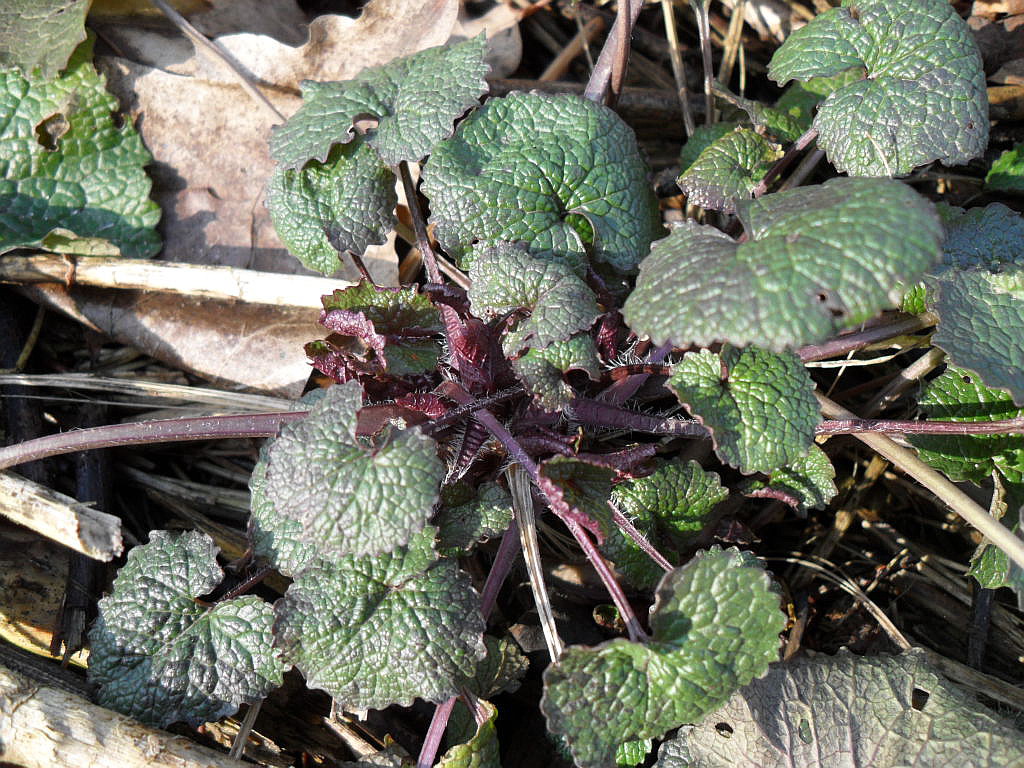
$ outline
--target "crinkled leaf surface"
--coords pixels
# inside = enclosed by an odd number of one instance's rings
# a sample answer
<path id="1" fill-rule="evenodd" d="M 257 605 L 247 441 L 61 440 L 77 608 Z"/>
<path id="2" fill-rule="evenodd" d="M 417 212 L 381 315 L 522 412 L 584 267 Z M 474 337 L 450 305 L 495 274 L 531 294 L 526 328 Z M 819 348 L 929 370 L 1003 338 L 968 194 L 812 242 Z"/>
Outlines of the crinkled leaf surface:
<path id="1" fill-rule="evenodd" d="M 16 67 L 29 78 L 46 80 L 53 79 L 67 63 L 77 45 L 86 39 L 84 22 L 92 0 L 6 0 L 0 7 L 0 67 Z"/>
<path id="2" fill-rule="evenodd" d="M 376 119 L 378 126 L 366 132 L 366 139 L 384 162 L 392 166 L 403 160 L 418 161 L 430 152 L 435 144 L 451 134 L 455 120 L 471 107 L 488 88 L 484 78 L 489 66 L 484 61 L 487 40 L 481 35 L 456 45 L 431 48 L 381 66 L 366 68 L 351 81 L 321 83 L 310 81 L 303 82 L 304 105 L 285 125 L 275 130 L 270 141 L 271 152 L 275 160 L 284 168 L 299 169 L 310 159 L 325 162 L 333 145 L 352 141 L 356 121 L 367 117 Z"/>
<path id="3" fill-rule="evenodd" d="M 943 263 L 926 278 L 930 307 L 940 318 L 933 342 L 946 351 L 951 364 L 977 372 L 988 386 L 1008 389 L 1018 404 L 1024 404 L 1024 218 L 1004 205 L 997 203 L 966 211 L 949 207 Z"/>
<path id="4" fill-rule="evenodd" d="M 103 238 L 114 244 L 126 257 L 150 257 L 160 249 L 160 238 L 154 229 L 160 218 L 160 210 L 148 196 L 152 183 L 142 168 L 152 160 L 130 120 L 119 128 L 111 115 L 119 110 L 117 100 L 105 90 L 104 81 L 91 64 L 92 46 L 87 42 L 75 51 L 64 74 L 56 80 L 32 83 L 12 68 L 0 72 L 0 253 L 18 247 L 38 247 L 55 228 L 86 238 Z M 64 247 L 65 252 L 75 252 L 72 242 Z M 85 248 L 92 248 L 95 240 L 89 239 Z"/>
<path id="5" fill-rule="evenodd" d="M 789 352 L 775 353 L 755 347 L 740 348 L 725 346 L 719 354 L 706 350 L 688 353 L 674 368 L 667 384 L 694 416 L 711 430 L 716 451 L 721 459 L 745 472 L 768 472 L 802 458 L 812 445 L 817 424 L 821 421 L 820 409 L 813 394 L 814 385 L 798 357 Z"/>
<path id="6" fill-rule="evenodd" d="M 736 211 L 736 200 L 749 198 L 758 184 L 765 176 L 772 163 L 782 155 L 782 151 L 762 136 L 749 129 L 740 128 L 717 139 L 705 148 L 678 180 L 679 187 L 688 197 L 688 201 L 704 208 L 732 213 Z"/>
<path id="7" fill-rule="evenodd" d="M 934 468 L 942 471 L 955 481 L 969 481 L 980 483 L 995 470 L 1013 484 L 1024 481 L 1024 436 L 1018 435 L 916 435 L 910 437 L 910 441 L 918 451 L 920 458 Z M 919 403 L 928 417 L 940 420 L 975 422 L 999 420 L 1024 417 L 1024 408 L 1017 407 L 1007 392 L 986 387 L 974 373 L 951 367 L 930 383 Z"/>
<path id="8" fill-rule="evenodd" d="M 539 471 L 541 479 L 540 487 L 550 498 L 553 490 L 572 511 L 572 515 L 585 527 L 603 537 L 601 522 L 609 519 L 611 512 L 609 501 L 614 470 L 567 456 L 556 456 L 540 463 Z"/>
<path id="9" fill-rule="evenodd" d="M 275 630 L 284 659 L 298 667 L 311 687 L 323 689 L 349 709 L 382 708 L 395 703 L 409 706 L 416 697 L 439 702 L 455 694 L 460 677 L 472 674 L 485 650 L 483 639 L 484 622 L 479 609 L 479 596 L 453 560 L 438 558 L 433 547 L 435 529 L 428 527 L 405 546 L 375 557 L 348 556 L 331 561 L 316 560 L 298 576 L 276 607 L 277 619 Z"/>
<path id="10" fill-rule="evenodd" d="M 224 576 L 216 561 L 217 548 L 208 535 L 197 532 L 174 534 L 164 531 L 152 531 L 149 543 L 133 548 L 117 576 L 110 594 L 98 602 L 99 615 L 90 633 L 89 681 L 99 686 L 98 703 L 160 728 L 181 720 L 196 725 L 234 713 L 241 703 L 256 703 L 281 683 L 284 667 L 273 647 L 273 609 L 256 595 L 236 598 L 208 606 L 196 600 L 211 591 Z"/>
<path id="11" fill-rule="evenodd" d="M 642 263 L 637 285 L 624 306 L 625 320 L 636 333 L 649 335 L 658 344 L 671 340 L 676 346 L 709 345 L 717 341 L 758 345 L 776 350 L 821 341 L 848 324 L 863 321 L 901 297 L 896 283 L 910 284 L 939 259 L 943 230 L 931 204 L 904 184 L 881 179 L 837 178 L 818 186 L 785 191 L 738 203 L 738 214 L 748 234 L 747 242 L 737 242 L 717 229 L 688 221 L 652 246 L 652 253 Z"/>
<path id="12" fill-rule="evenodd" d="M 652 739 L 645 739 L 625 742 L 617 748 L 615 757 L 616 765 L 620 768 L 631 768 L 639 765 L 645 761 L 647 755 L 650 751 L 653 744 Z"/>
<path id="13" fill-rule="evenodd" d="M 302 538 L 303 525 L 297 520 L 278 514 L 266 491 L 266 477 L 270 440 L 260 450 L 260 459 L 255 466 L 249 480 L 251 517 L 248 530 L 254 554 L 267 560 L 271 566 L 284 575 L 292 577 L 303 569 L 315 555 L 315 551 Z"/>
<path id="14" fill-rule="evenodd" d="M 278 513 L 303 523 L 303 539 L 322 556 L 351 554 L 360 555 L 383 553 L 409 542 L 410 538 L 424 528 L 438 500 L 438 487 L 445 474 L 444 464 L 437 458 L 435 442 L 414 427 L 379 438 L 372 448 L 356 438 L 356 419 L 362 397 L 360 384 L 353 382 L 331 386 L 303 420 L 286 425 L 269 449 L 266 493 Z"/>
<path id="15" fill-rule="evenodd" d="M 324 308 L 320 323 L 339 335 L 357 337 L 385 368 L 390 373 L 397 376 L 421 373 L 435 369 L 441 349 L 439 341 L 443 328 L 439 312 L 427 296 L 412 288 L 377 287 L 365 280 L 321 298 Z"/>
<path id="16" fill-rule="evenodd" d="M 600 313 L 594 294 L 567 262 L 532 256 L 527 250 L 504 243 L 483 250 L 474 260 L 470 269 L 472 284 L 468 291 L 473 313 L 479 318 L 488 318 L 518 310 L 524 311 L 527 316 L 519 322 L 506 345 L 515 348 L 531 347 L 542 348 L 558 341 L 564 341 L 578 331 L 588 330 Z"/>
<path id="17" fill-rule="evenodd" d="M 683 547 L 703 529 L 713 508 L 728 496 L 728 491 L 721 484 L 717 474 L 705 471 L 696 461 L 675 461 L 661 466 L 648 476 L 624 481 L 612 490 L 612 504 L 663 554 Z M 602 550 L 630 582 L 639 587 L 654 587 L 663 574 L 662 569 L 610 520 L 601 522 L 607 534 Z"/>
<path id="18" fill-rule="evenodd" d="M 433 522 L 438 528 L 438 551 L 445 555 L 456 556 L 468 553 L 478 543 L 501 534 L 510 525 L 513 515 L 511 498 L 508 492 L 496 482 L 484 482 L 477 490 L 466 484 L 445 486 L 441 492 L 442 507 L 436 514 Z"/>
<path id="19" fill-rule="evenodd" d="M 342 267 L 339 254 L 347 250 L 361 256 L 370 245 L 383 243 L 395 224 L 395 176 L 363 139 L 358 138 L 348 143 L 332 148 L 325 163 L 312 160 L 297 170 L 278 166 L 268 185 L 267 203 L 276 232 L 292 254 L 310 268 L 329 275 Z"/>
<path id="20" fill-rule="evenodd" d="M 632 131 L 612 110 L 577 96 L 514 92 L 505 97 L 492 99 L 458 126 L 455 136 L 437 146 L 423 170 L 423 189 L 431 203 L 431 216 L 439 241 L 448 253 L 463 262 L 471 245 L 488 246 L 502 241 L 526 243 L 533 252 L 550 251 L 570 257 L 589 252 L 595 259 L 627 272 L 634 270 L 660 228 L 657 217 L 657 205 Z"/>
<path id="21" fill-rule="evenodd" d="M 749 684 L 698 725 L 685 725 L 676 737 L 661 746 L 657 768 L 700 766 L 707 768 L 832 768 L 836 766 L 970 766 L 974 768 L 1007 768 L 1024 766 L 1024 742 L 1019 731 L 949 682 L 926 661 L 925 652 L 914 649 L 898 656 L 861 657 L 844 650 L 834 657 L 819 655 L 798 658 L 772 666 L 768 675 Z M 921 706 L 920 690 L 929 695 Z"/>
<path id="22" fill-rule="evenodd" d="M 687 140 L 680 151 L 679 160 L 680 169 L 684 173 L 688 170 L 702 153 L 717 140 L 737 129 L 740 124 L 733 122 L 718 122 L 710 125 L 702 124 L 696 127 L 694 132 Z"/>
<path id="23" fill-rule="evenodd" d="M 597 349 L 590 335 L 582 332 L 565 341 L 556 342 L 543 349 L 531 349 L 521 357 L 512 361 L 513 368 L 528 390 L 545 409 L 556 411 L 569 407 L 575 394 L 571 386 L 565 381 L 564 374 L 574 370 L 584 371 L 594 381 L 601 376 L 601 367 Z"/>
<path id="24" fill-rule="evenodd" d="M 564 735 L 580 768 L 614 767 L 617 747 L 624 741 L 658 737 L 682 723 L 696 721 L 726 700 L 733 691 L 765 672 L 778 655 L 778 635 L 786 622 L 770 579 L 754 557 L 734 549 L 722 551 L 717 548 L 698 554 L 690 563 L 665 575 L 658 588 L 651 621 L 653 639 L 645 645 L 618 638 L 593 648 L 572 646 L 544 673 L 545 691 L 541 704 L 552 733 Z"/>
<path id="25" fill-rule="evenodd" d="M 765 488 L 782 492 L 794 502 L 796 510 L 803 512 L 811 508 L 822 509 L 838 492 L 835 483 L 835 469 L 830 459 L 817 445 L 812 445 L 807 454 L 786 465 L 771 472 L 767 483 L 756 483 L 755 488 Z"/>
<path id="26" fill-rule="evenodd" d="M 1024 193 L 1024 143 L 1019 143 L 1009 150 L 1004 151 L 992 164 L 985 178 L 985 186 L 987 190 L 1015 193 Z"/>
<path id="27" fill-rule="evenodd" d="M 475 733 L 466 743 L 456 745 L 447 750 L 438 763 L 438 768 L 501 768 L 501 763 L 496 729 L 497 709 L 487 701 L 481 702 L 487 714 L 485 722 L 477 726 Z"/>
<path id="28" fill-rule="evenodd" d="M 963 164 L 985 151 L 989 130 L 988 102 L 981 56 L 967 25 L 946 0 L 843 0 L 842 7 L 826 11 L 788 37 L 769 63 L 769 77 L 778 83 L 830 75 L 855 67 L 864 69 L 864 77 L 833 92 L 820 104 L 813 124 L 819 133 L 818 142 L 836 169 L 853 175 L 874 176 L 904 175 L 919 166 L 937 159 L 949 165 Z"/>
<path id="29" fill-rule="evenodd" d="M 524 676 L 529 666 L 529 660 L 519 649 L 515 642 L 508 637 L 498 638 L 491 635 L 485 635 L 486 656 L 478 663 L 472 676 L 461 679 L 460 686 L 466 688 L 479 698 L 489 698 L 503 692 L 515 692 L 520 686 L 520 681 Z"/>

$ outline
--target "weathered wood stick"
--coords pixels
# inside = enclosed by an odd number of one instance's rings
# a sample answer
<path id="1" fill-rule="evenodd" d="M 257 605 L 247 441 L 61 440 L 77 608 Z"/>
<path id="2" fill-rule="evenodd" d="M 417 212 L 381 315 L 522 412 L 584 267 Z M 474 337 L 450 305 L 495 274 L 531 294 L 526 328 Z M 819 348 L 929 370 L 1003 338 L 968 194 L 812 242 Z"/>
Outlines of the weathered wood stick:
<path id="1" fill-rule="evenodd" d="M 231 758 L 179 736 L 145 726 L 125 716 L 92 704 L 80 696 L 56 688 L 39 685 L 27 677 L 0 665 L 0 761 L 30 768 L 49 768 L 53 766 L 89 766 L 93 768 L 240 768 L 252 765 Z"/>
<path id="2" fill-rule="evenodd" d="M 121 553 L 123 548 L 120 520 L 116 517 L 96 510 L 72 498 L 9 472 L 0 472 L 0 514 L 53 540 L 94 559 L 109 561 Z"/>

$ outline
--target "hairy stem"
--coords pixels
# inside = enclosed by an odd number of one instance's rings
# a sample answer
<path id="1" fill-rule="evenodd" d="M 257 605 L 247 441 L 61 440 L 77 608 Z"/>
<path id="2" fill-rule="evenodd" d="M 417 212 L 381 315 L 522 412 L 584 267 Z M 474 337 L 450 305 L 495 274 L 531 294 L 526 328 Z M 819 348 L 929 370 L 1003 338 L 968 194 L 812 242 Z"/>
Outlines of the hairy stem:
<path id="1" fill-rule="evenodd" d="M 785 153 L 768 171 L 763 179 L 758 183 L 753 192 L 753 197 L 757 198 L 766 193 L 769 187 L 780 174 L 784 172 L 802 151 L 818 137 L 818 131 L 814 127 L 810 128 L 789 147 Z"/>
<path id="2" fill-rule="evenodd" d="M 1000 523 L 949 480 L 926 464 L 912 451 L 898 445 L 885 435 L 869 432 L 855 435 L 860 440 L 928 489 L 971 525 L 975 527 L 1020 567 L 1024 567 L 1024 542 Z M 857 420 L 857 416 L 821 394 L 815 393 L 826 416 L 847 420 Z"/>
<path id="3" fill-rule="evenodd" d="M 808 345 L 798 349 L 796 353 L 804 363 L 842 356 L 876 343 L 922 330 L 935 325 L 937 321 L 936 316 L 930 313 L 924 313 L 920 315 L 903 316 L 891 322 L 873 326 L 864 330 L 841 335 L 820 344 Z"/>
<path id="4" fill-rule="evenodd" d="M 667 572 L 672 570 L 672 565 L 635 527 L 613 504 L 613 520 L 628 537 L 658 565 Z"/>
<path id="5" fill-rule="evenodd" d="M 618 429 L 628 429 L 653 434 L 676 435 L 686 437 L 704 438 L 710 435 L 709 429 L 693 419 L 668 418 L 643 414 L 598 401 L 585 398 L 576 398 L 573 402 L 571 414 L 574 419 L 589 425 Z"/>
<path id="6" fill-rule="evenodd" d="M 274 437 L 282 425 L 306 417 L 307 411 L 280 412 L 215 416 L 158 420 L 112 425 L 60 433 L 0 448 L 0 470 L 29 461 L 77 451 L 132 445 L 205 440 L 209 439 Z"/>

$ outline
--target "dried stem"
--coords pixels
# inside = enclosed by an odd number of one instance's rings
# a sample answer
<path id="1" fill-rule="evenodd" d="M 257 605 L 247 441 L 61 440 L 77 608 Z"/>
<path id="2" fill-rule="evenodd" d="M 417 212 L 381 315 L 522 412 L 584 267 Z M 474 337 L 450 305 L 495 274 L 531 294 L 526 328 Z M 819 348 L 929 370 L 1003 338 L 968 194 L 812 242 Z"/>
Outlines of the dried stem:
<path id="1" fill-rule="evenodd" d="M 707 4 L 708 0 L 691 0 L 696 17 L 700 40 L 704 81 L 705 105 L 705 125 L 712 125 L 716 118 L 714 105 L 713 86 L 714 76 L 712 56 L 710 27 Z"/>
<path id="2" fill-rule="evenodd" d="M 687 85 L 685 64 L 681 54 L 672 0 L 660 0 L 662 8 L 672 67 L 687 138 L 691 137 L 695 130 L 695 122 L 689 99 L 689 90 Z"/>
<path id="3" fill-rule="evenodd" d="M 930 490 L 954 511 L 988 538 L 1019 566 L 1024 567 L 1024 542 L 1006 528 L 945 477 L 927 465 L 910 450 L 898 445 L 885 435 L 870 433 L 857 434 L 857 438 Z M 820 394 L 816 394 L 825 416 L 847 420 L 856 420 L 857 416 Z"/>
<path id="4" fill-rule="evenodd" d="M 583 93 L 584 98 L 600 103 L 604 102 L 615 63 L 618 37 L 621 33 L 620 20 L 617 18 L 596 63 Z M 623 0 L 629 3 L 629 28 L 633 29 L 643 4 L 641 0 Z"/>
<path id="5" fill-rule="evenodd" d="M 937 319 L 932 313 L 924 313 L 920 315 L 904 316 L 892 322 L 874 326 L 861 331 L 845 334 L 817 345 L 807 345 L 795 351 L 803 363 L 843 356 L 867 346 L 889 339 L 917 332 L 936 324 Z"/>
<path id="6" fill-rule="evenodd" d="M 413 224 L 417 245 L 422 255 L 427 272 L 428 280 L 432 283 L 441 284 L 442 280 L 435 253 L 430 243 L 422 210 L 419 205 L 417 193 L 406 161 L 400 161 L 398 171 L 402 181 L 407 203 Z"/>

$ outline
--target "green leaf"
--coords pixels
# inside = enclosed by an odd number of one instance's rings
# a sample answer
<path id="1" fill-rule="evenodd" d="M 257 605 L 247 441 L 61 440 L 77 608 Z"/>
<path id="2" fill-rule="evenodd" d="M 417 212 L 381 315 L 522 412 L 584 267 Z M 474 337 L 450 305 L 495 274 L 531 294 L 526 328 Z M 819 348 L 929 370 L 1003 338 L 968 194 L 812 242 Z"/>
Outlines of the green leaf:
<path id="1" fill-rule="evenodd" d="M 567 456 L 556 456 L 539 463 L 539 473 L 541 478 L 540 487 L 549 497 L 556 494 L 571 509 L 572 513 L 583 526 L 593 531 L 601 531 L 601 521 L 608 520 L 611 514 L 609 503 L 612 479 L 615 473 L 610 469 Z"/>
<path id="2" fill-rule="evenodd" d="M 78 44 L 86 39 L 84 22 L 92 0 L 6 0 L 0 7 L 0 68 L 17 67 L 27 78 L 47 80 L 53 79 L 65 66 Z"/>
<path id="3" fill-rule="evenodd" d="M 800 188 L 738 203 L 738 213 L 749 239 L 739 243 L 718 230 L 688 221 L 652 246 L 651 255 L 642 263 L 637 285 L 622 309 L 626 320 L 635 333 L 649 335 L 657 345 L 670 340 L 675 346 L 709 345 L 717 341 L 757 345 L 776 350 L 822 341 L 848 324 L 864 321 L 887 305 L 896 303 L 902 295 L 897 283 L 910 284 L 939 259 L 943 230 L 931 204 L 904 184 L 887 180 L 836 178 L 820 186 Z"/>
<path id="4" fill-rule="evenodd" d="M 507 637 L 499 638 L 489 635 L 485 635 L 486 656 L 478 663 L 472 676 L 460 679 L 460 687 L 464 687 L 479 698 L 490 698 L 504 692 L 512 693 L 519 689 L 521 680 L 525 675 L 529 666 L 529 660 L 519 649 L 515 642 Z"/>
<path id="5" fill-rule="evenodd" d="M 469 553 L 478 543 L 497 536 L 504 532 L 511 523 L 513 515 L 511 498 L 508 492 L 496 482 L 487 482 L 480 485 L 479 489 L 474 489 L 467 484 L 444 486 L 441 493 L 442 507 L 436 514 L 433 521 L 438 527 L 438 552 L 448 556 L 458 556 Z"/>
<path id="6" fill-rule="evenodd" d="M 1004 151 L 992 164 L 985 178 L 985 190 L 1015 193 L 1024 193 L 1024 143 L 1019 143 L 1009 150 Z"/>
<path id="7" fill-rule="evenodd" d="M 408 546 L 374 557 L 349 556 L 330 561 L 317 559 L 300 574 L 275 606 L 277 642 L 286 661 L 297 665 L 311 687 L 320 688 L 343 703 L 347 709 L 381 708 L 394 704 L 409 705 L 417 697 L 438 703 L 456 694 L 459 679 L 472 674 L 485 650 L 482 635 L 485 625 L 479 609 L 479 596 L 453 560 L 438 559 L 433 547 L 434 529 L 429 527 L 411 540 Z"/>
<path id="8" fill-rule="evenodd" d="M 266 493 L 278 513 L 303 524 L 303 540 L 322 556 L 379 554 L 409 542 L 426 524 L 437 501 L 439 485 L 445 474 L 444 464 L 437 458 L 435 442 L 414 427 L 380 439 L 369 448 L 356 438 L 355 428 L 362 397 L 360 384 L 352 382 L 332 386 L 303 420 L 287 424 L 269 448 Z"/>
<path id="9" fill-rule="evenodd" d="M 402 376 L 428 372 L 436 367 L 441 348 L 439 339 L 444 329 L 439 312 L 426 295 L 418 292 L 415 288 L 393 288 L 376 286 L 365 279 L 357 284 L 322 297 L 324 309 L 319 322 L 338 335 L 357 337 L 366 348 L 366 355 L 376 359 L 391 375 Z"/>
<path id="10" fill-rule="evenodd" d="M 276 232 L 290 252 L 309 268 L 329 275 L 342 267 L 338 254 L 347 250 L 361 256 L 370 245 L 383 243 L 395 224 L 395 176 L 362 138 L 332 148 L 325 164 L 314 160 L 295 171 L 278 165 L 268 185 L 267 203 Z"/>
<path id="11" fill-rule="evenodd" d="M 940 318 L 933 342 L 947 352 L 951 364 L 977 372 L 988 386 L 1008 389 L 1018 404 L 1024 404 L 1024 217 L 998 203 L 964 212 L 958 208 L 950 208 L 943 264 L 932 271 L 925 281 L 931 308 Z"/>
<path id="12" fill-rule="evenodd" d="M 612 490 L 612 504 L 663 554 L 672 549 L 683 549 L 703 530 L 714 507 L 728 496 L 728 490 L 721 485 L 717 474 L 705 471 L 696 461 L 676 461 L 659 466 L 650 476 L 624 481 Z M 607 537 L 601 549 L 630 582 L 639 587 L 654 587 L 663 574 L 662 569 L 610 520 L 601 522 Z"/>
<path id="13" fill-rule="evenodd" d="M 771 472 L 767 483 L 754 483 L 754 489 L 765 488 L 781 491 L 796 502 L 796 509 L 801 512 L 805 512 L 809 509 L 822 509 L 838 492 L 834 482 L 835 474 L 834 466 L 826 454 L 816 445 L 812 445 L 808 453 L 792 462 Z"/>
<path id="14" fill-rule="evenodd" d="M 1013 590 L 1017 596 L 1018 610 L 1024 600 L 1024 570 L 1017 565 L 998 547 L 985 539 L 972 556 L 968 573 L 976 579 L 981 587 L 991 589 L 1007 587 Z M 1003 523 L 1020 536 L 1021 511 L 1024 507 L 1024 483 L 1005 483 L 997 472 L 992 478 L 994 489 L 989 511 L 997 520 L 1009 516 Z"/>
<path id="15" fill-rule="evenodd" d="M 618 768 L 632 768 L 639 765 L 645 761 L 647 755 L 650 751 L 653 744 L 652 739 L 645 739 L 625 742 L 617 747 L 615 758 L 615 763 Z"/>
<path id="16" fill-rule="evenodd" d="M 737 200 L 750 197 L 758 184 L 764 177 L 774 161 L 782 156 L 781 150 L 762 136 L 748 129 L 740 128 L 719 138 L 708 146 L 678 180 L 679 187 L 688 197 L 688 201 L 707 209 L 723 211 L 729 213 L 735 212 Z"/>
<path id="17" fill-rule="evenodd" d="M 552 411 L 564 410 L 570 406 L 575 393 L 571 386 L 565 381 L 564 374 L 572 370 L 584 371 L 593 381 L 601 377 L 601 365 L 596 346 L 589 334 L 580 333 L 565 341 L 556 342 L 543 349 L 531 349 L 521 357 L 512 361 L 513 369 L 522 380 L 525 387 L 532 394 L 542 407 Z"/>
<path id="18" fill-rule="evenodd" d="M 843 649 L 834 657 L 814 654 L 774 665 L 766 676 L 737 692 L 727 703 L 697 725 L 685 725 L 675 738 L 662 745 L 656 768 L 681 768 L 698 765 L 707 768 L 831 768 L 838 765 L 906 766 L 972 766 L 994 768 L 1024 765 L 1024 743 L 1018 730 L 944 678 L 939 671 L 927 663 L 925 650 L 913 649 L 898 656 L 857 656 Z"/>
<path id="19" fill-rule="evenodd" d="M 148 196 L 152 184 L 142 168 L 152 160 L 130 121 L 118 128 L 112 116 L 119 104 L 104 88 L 104 80 L 91 65 L 92 45 L 88 41 L 75 51 L 63 76 L 53 81 L 31 83 L 14 70 L 0 70 L 0 239 L 0 253 L 19 247 L 39 247 L 51 231 L 59 229 L 90 239 L 85 247 L 91 251 L 98 236 L 110 241 L 127 257 L 150 257 L 160 249 L 160 239 L 154 229 L 161 215 L 157 206 Z M 75 252 L 72 243 L 64 251 Z"/>
<path id="20" fill-rule="evenodd" d="M 526 347 L 543 348 L 555 342 L 566 340 L 576 332 L 588 330 L 600 314 L 594 293 L 566 262 L 536 257 L 525 250 L 506 243 L 499 243 L 480 252 L 470 267 L 471 286 L 468 291 L 473 313 L 479 318 L 490 318 L 525 309 L 526 315 L 507 339 L 506 347 L 514 353 Z"/>
<path id="21" fill-rule="evenodd" d="M 737 129 L 740 124 L 733 122 L 721 122 L 708 125 L 699 125 L 683 146 L 679 156 L 679 165 L 682 173 L 686 172 L 703 152 L 716 141 Z"/>
<path id="22" fill-rule="evenodd" d="M 267 441 L 261 449 L 259 459 L 254 468 L 249 481 L 251 514 L 248 531 L 254 554 L 267 560 L 271 566 L 283 575 L 291 577 L 301 571 L 314 556 L 314 552 L 302 538 L 303 527 L 299 521 L 278 514 L 266 491 L 266 477 L 270 445 L 273 441 Z"/>
<path id="23" fill-rule="evenodd" d="M 275 129 L 270 141 L 271 155 L 284 168 L 299 169 L 310 159 L 325 163 L 332 146 L 353 140 L 356 121 L 369 117 L 376 120 L 377 126 L 366 131 L 366 140 L 387 165 L 393 166 L 402 161 L 418 161 L 429 153 L 435 144 L 451 134 L 454 121 L 471 108 L 488 88 L 484 78 L 489 66 L 484 61 L 487 40 L 480 36 L 455 45 L 431 48 L 377 67 L 368 67 L 350 81 L 321 83 L 310 81 L 303 82 L 303 106 L 282 126 Z"/>
<path id="24" fill-rule="evenodd" d="M 480 701 L 488 716 L 485 722 L 477 726 L 475 733 L 467 742 L 454 746 L 447 750 L 438 763 L 438 768 L 501 768 L 501 765 L 496 728 L 497 710 L 490 702 Z"/>
<path id="25" fill-rule="evenodd" d="M 284 667 L 273 647 L 273 610 L 269 604 L 252 595 L 208 605 L 197 600 L 220 584 L 223 574 L 216 562 L 217 547 L 205 533 L 189 532 L 178 535 L 163 531 L 152 531 L 149 543 L 133 548 L 115 580 L 110 594 L 98 602 L 99 615 L 90 632 L 89 682 L 99 686 L 98 703 L 160 728 L 181 720 L 196 725 L 234 713 L 241 703 L 258 702 L 282 682 Z"/>
<path id="26" fill-rule="evenodd" d="M 431 219 L 442 247 L 463 264 L 472 245 L 488 246 L 503 242 L 525 242 L 532 252 L 551 251 L 565 259 L 589 253 L 597 260 L 626 272 L 633 271 L 660 229 L 656 202 L 632 130 L 611 110 L 578 96 L 514 92 L 503 98 L 493 98 L 460 125 L 453 138 L 438 145 L 423 170 L 423 189 L 431 203 Z"/>
<path id="27" fill-rule="evenodd" d="M 1024 482 L 1024 436 L 1016 435 L 915 435 L 910 437 L 910 441 L 918 451 L 920 458 L 934 468 L 942 471 L 957 482 L 966 480 L 979 483 L 996 470 L 1011 483 Z M 1024 409 L 1014 405 L 1009 393 L 984 386 L 976 375 L 966 370 L 950 367 L 929 385 L 920 401 L 920 406 L 929 417 L 941 420 L 972 422 L 990 421 L 1024 417 Z"/>
<path id="28" fill-rule="evenodd" d="M 855 176 L 899 176 L 936 159 L 948 165 L 963 164 L 985 152 L 989 130 L 988 101 L 980 52 L 966 24 L 946 0 L 843 0 L 842 7 L 828 10 L 791 35 L 775 53 L 769 65 L 769 77 L 780 84 L 862 68 L 863 77 L 834 91 L 820 105 L 813 124 L 819 133 L 818 142 L 836 169 Z"/>
<path id="29" fill-rule="evenodd" d="M 646 645 L 618 638 L 593 648 L 572 646 L 544 672 L 545 692 L 541 704 L 552 733 L 564 735 L 580 768 L 614 767 L 617 747 L 624 741 L 658 737 L 682 723 L 697 721 L 727 699 L 732 692 L 765 672 L 778 655 L 778 635 L 786 622 L 770 579 L 754 557 L 734 549 L 723 551 L 716 548 L 698 554 L 690 563 L 667 574 L 659 585 L 651 621 L 653 640 Z"/>
<path id="30" fill-rule="evenodd" d="M 821 421 L 819 406 L 813 394 L 814 385 L 798 357 L 791 353 L 778 354 L 755 347 L 740 349 L 726 345 L 719 354 L 706 350 L 686 354 L 681 362 L 675 365 L 667 384 L 694 416 L 711 430 L 716 452 L 721 459 L 744 472 L 769 472 L 803 457 L 812 445 L 817 424 Z"/>

